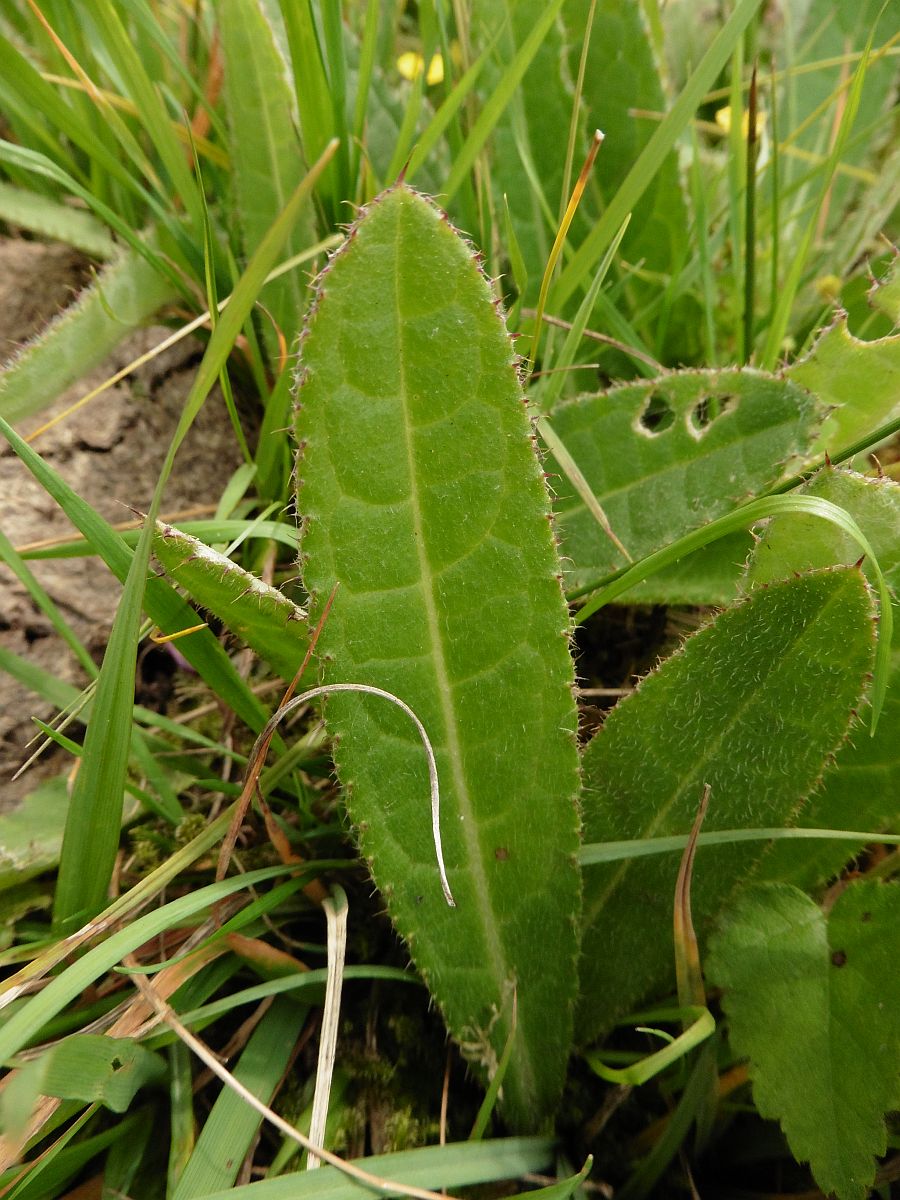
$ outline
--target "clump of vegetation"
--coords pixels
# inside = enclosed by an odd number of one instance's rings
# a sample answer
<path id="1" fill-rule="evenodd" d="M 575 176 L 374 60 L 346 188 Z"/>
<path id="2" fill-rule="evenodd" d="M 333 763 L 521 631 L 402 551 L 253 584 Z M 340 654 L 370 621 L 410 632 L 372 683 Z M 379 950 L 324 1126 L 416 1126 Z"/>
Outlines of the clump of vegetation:
<path id="1" fill-rule="evenodd" d="M 73 761 L 0 820 L 7 976 L 0 987 L 0 1179 L 12 1196 L 58 1197 L 83 1184 L 136 1198 L 188 1200 L 250 1187 L 258 1199 L 377 1192 L 424 1197 L 478 1183 L 480 1194 L 761 1195 L 789 1186 L 859 1200 L 898 1177 L 898 908 L 900 652 L 891 612 L 900 566 L 900 502 L 893 440 L 900 427 L 900 277 L 895 266 L 897 34 L 877 4 L 735 2 L 721 21 L 697 3 L 531 0 L 385 6 L 221 0 L 188 9 L 94 0 L 82 10 L 27 0 L 0 16 L 0 218 L 16 229 L 72 243 L 99 264 L 92 284 L 0 373 L 0 430 L 83 537 L 79 549 L 124 586 L 100 669 L 22 554 L 0 535 L 0 553 L 89 676 L 80 694 L 6 650 L 0 667 L 66 710 L 41 735 Z M 150 318 L 204 338 L 204 351 L 141 529 L 123 536 L 82 500 L 22 428 Z M 218 382 L 242 459 L 210 520 L 166 521 L 165 490 L 186 434 Z M 168 639 L 215 709 L 134 704 L 137 651 L 146 638 Z M 236 647 L 255 651 L 256 666 L 239 670 Z"/>

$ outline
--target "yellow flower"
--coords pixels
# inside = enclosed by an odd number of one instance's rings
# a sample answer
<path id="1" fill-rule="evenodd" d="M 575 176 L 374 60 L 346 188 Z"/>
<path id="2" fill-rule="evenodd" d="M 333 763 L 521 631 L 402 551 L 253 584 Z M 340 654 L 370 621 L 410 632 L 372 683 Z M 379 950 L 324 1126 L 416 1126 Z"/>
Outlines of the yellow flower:
<path id="1" fill-rule="evenodd" d="M 726 105 L 715 112 L 715 122 L 724 133 L 729 133 L 731 129 L 731 107 Z M 764 111 L 758 110 L 756 116 L 756 135 L 758 140 L 765 130 L 766 118 Z M 745 109 L 742 112 L 742 134 L 746 139 L 749 129 L 749 111 Z"/>
<path id="2" fill-rule="evenodd" d="M 424 60 L 422 55 L 416 51 L 407 51 L 399 56 L 397 60 L 397 68 L 402 77 L 411 81 L 419 77 L 424 67 Z M 429 86 L 442 82 L 444 78 L 444 68 L 442 56 L 437 52 L 430 61 L 426 75 L 426 81 Z"/>

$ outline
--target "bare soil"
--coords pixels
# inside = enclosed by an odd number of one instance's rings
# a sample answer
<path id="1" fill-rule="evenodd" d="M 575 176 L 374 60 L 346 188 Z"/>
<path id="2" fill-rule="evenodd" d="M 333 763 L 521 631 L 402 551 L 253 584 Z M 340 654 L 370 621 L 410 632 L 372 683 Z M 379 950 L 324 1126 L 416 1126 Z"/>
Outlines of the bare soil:
<path id="1" fill-rule="evenodd" d="M 201 348 L 195 340 L 170 349 L 37 438 L 35 448 L 69 485 L 112 523 L 126 522 L 148 507 L 162 461 L 196 368 Z M 7 360 L 69 303 L 90 278 L 88 262 L 65 246 L 0 236 L 0 363 Z M 208 400 L 182 448 L 164 500 L 166 515 L 217 503 L 225 479 L 239 462 L 229 419 L 217 391 Z M 96 556 L 35 561 L 29 565 L 97 662 L 101 660 L 120 593 L 119 585 Z M 64 769 L 67 760 L 50 752 L 15 783 L 10 778 L 29 754 L 27 746 L 35 731 L 31 715 L 50 719 L 54 708 L 5 674 L 0 674 L 0 811 L 18 802 L 41 778 Z M 11 571 L 0 563 L 0 645 L 42 669 L 79 687 L 85 682 L 84 673 Z M 16 547 L 76 533 L 66 517 L 32 477 L 6 443 L 0 446 L 0 527 Z M 155 344 L 169 331 L 153 327 L 128 338 L 100 368 L 18 429 L 25 436 Z"/>

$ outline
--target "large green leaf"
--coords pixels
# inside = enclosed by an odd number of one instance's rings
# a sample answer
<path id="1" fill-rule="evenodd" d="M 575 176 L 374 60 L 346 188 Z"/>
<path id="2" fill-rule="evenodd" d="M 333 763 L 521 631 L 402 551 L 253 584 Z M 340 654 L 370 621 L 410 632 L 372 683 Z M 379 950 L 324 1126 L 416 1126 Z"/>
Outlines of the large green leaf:
<path id="1" fill-rule="evenodd" d="M 191 536 L 158 521 L 152 552 L 172 578 L 185 588 L 196 602 L 222 620 L 226 626 L 264 659 L 287 681 L 293 678 L 302 662 L 309 641 L 304 612 L 281 592 L 244 570 L 228 558 Z"/>
<path id="2" fill-rule="evenodd" d="M 671 372 L 655 380 L 623 385 L 564 403 L 552 413 L 551 423 L 598 500 L 613 529 L 634 560 L 640 558 L 733 509 L 780 478 L 789 459 L 807 450 L 816 417 L 815 403 L 801 389 L 775 377 L 747 370 Z M 552 467 L 561 548 L 568 562 L 567 585 L 573 589 L 595 581 L 626 564 L 624 559 L 596 521 L 559 467 Z"/>
<path id="3" fill-rule="evenodd" d="M 852 883 L 839 897 L 827 917 L 804 893 L 788 885 L 759 885 L 740 895 L 713 942 L 707 966 L 711 980 L 724 989 L 724 1006 L 729 1019 L 731 1043 L 737 1053 L 749 1057 L 754 1099 L 761 1116 L 780 1120 L 795 1158 L 809 1162 L 821 1191 L 844 1200 L 864 1200 L 875 1178 L 875 1156 L 886 1152 L 885 1112 L 900 1107 L 900 1021 L 900 973 L 895 969 L 900 948 L 900 887 L 869 881 Z"/>
<path id="4" fill-rule="evenodd" d="M 806 806 L 799 824 L 810 827 L 884 830 L 897 826 L 900 785 L 900 629 L 895 621 L 891 660 L 892 668 L 884 707 L 874 737 L 861 730 L 839 751 L 832 766 L 825 773 L 821 787 Z M 799 491 L 828 500 L 846 509 L 865 533 L 895 594 L 900 581 L 900 486 L 886 478 L 867 478 L 846 470 L 826 469 Z M 798 514 L 790 514 L 774 519 L 748 565 L 746 585 L 751 587 L 789 576 L 795 570 L 856 561 L 860 554 L 855 542 L 833 524 Z M 853 851 L 852 845 L 828 843 L 782 844 L 774 846 L 761 865 L 762 874 L 771 879 L 789 879 L 802 887 L 819 883 L 838 871 Z"/>
<path id="5" fill-rule="evenodd" d="M 562 1084 L 571 1028 L 578 907 L 575 720 L 567 621 L 540 466 L 534 454 L 511 345 L 472 254 L 435 207 L 401 186 L 384 194 L 364 215 L 320 281 L 316 312 L 301 349 L 299 506 L 303 519 L 303 574 L 314 622 L 336 583 L 340 587 L 319 643 L 326 681 L 364 682 L 388 689 L 414 708 L 434 742 L 441 783 L 443 840 L 456 909 L 449 909 L 441 896 L 428 818 L 426 764 L 414 728 L 379 698 L 339 696 L 328 702 L 329 726 L 337 736 L 337 766 L 364 852 L 394 920 L 457 1039 L 490 1076 L 509 1036 L 515 995 L 519 1006 L 515 1050 L 503 1086 L 507 1113 L 516 1124 L 534 1125 L 550 1110 Z"/>
<path id="6" fill-rule="evenodd" d="M 224 93 L 230 133 L 234 203 L 240 224 L 244 250 L 248 255 L 255 249 L 303 177 L 305 171 L 300 144 L 291 116 L 292 98 L 285 65 L 263 6 L 258 0 L 217 0 L 216 9 L 225 65 Z M 269 358 L 278 363 L 280 330 L 289 348 L 298 332 L 307 297 L 306 281 L 297 268 L 264 286 L 259 300 L 276 324 L 265 318 L 262 327 Z M 283 252 L 286 259 L 316 242 L 315 216 L 311 207 L 304 209 L 287 238 Z"/>
<path id="7" fill-rule="evenodd" d="M 591 843 L 689 832 L 705 784 L 712 789 L 706 830 L 789 824 L 819 776 L 827 756 L 841 743 L 873 662 L 872 602 L 862 573 L 852 568 L 838 568 L 802 576 L 761 589 L 696 633 L 614 710 L 583 755 L 585 840 Z M 614 1018 L 636 1002 L 672 987 L 672 910 L 679 857 L 673 856 L 586 867 L 580 1034 L 586 1039 L 609 1027 Z M 691 908 L 701 937 L 735 883 L 756 862 L 762 847 L 746 843 L 699 850 L 693 876 Z"/>

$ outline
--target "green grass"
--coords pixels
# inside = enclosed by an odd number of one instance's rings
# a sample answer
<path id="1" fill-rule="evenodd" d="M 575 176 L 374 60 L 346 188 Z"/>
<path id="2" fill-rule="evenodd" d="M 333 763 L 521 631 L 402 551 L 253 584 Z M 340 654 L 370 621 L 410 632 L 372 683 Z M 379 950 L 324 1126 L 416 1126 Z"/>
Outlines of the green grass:
<path id="1" fill-rule="evenodd" d="M 900 344 L 896 241 L 897 32 L 880 4 L 787 6 L 778 32 L 759 0 L 734 0 L 719 18 L 698 2 L 482 0 L 476 5 L 203 0 L 194 5 L 10 0 L 0 20 L 0 231 L 68 242 L 97 266 L 79 297 L 0 368 L 0 433 L 78 536 L 17 547 L 0 527 L 0 563 L 53 633 L 64 670 L 0 648 L 25 715 L 37 699 L 56 708 L 28 755 L 56 765 L 15 812 L 0 811 L 0 1060 L 7 1070 L 0 1180 L 10 1196 L 54 1200 L 91 1181 L 134 1197 L 434 1195 L 478 1183 L 481 1194 L 585 1195 L 592 1182 L 631 1198 L 721 1187 L 824 1189 L 851 1200 L 897 1173 L 892 1082 L 858 1060 L 899 949 L 894 912 L 900 829 L 900 659 L 892 609 L 900 577 L 900 493 L 895 460 Z M 70 486 L 65 463 L 42 451 L 43 412 L 146 323 L 170 328 L 143 363 L 191 333 L 203 349 L 142 526 L 116 529 Z M 219 382 L 241 466 L 221 482 L 215 514 L 160 531 L 184 438 Z M 778 924 L 786 911 L 834 937 L 864 896 L 878 929 L 847 932 L 859 981 L 833 990 L 849 1034 L 824 1046 L 835 1070 L 790 1071 L 836 959 L 811 964 L 809 944 Z M 100 666 L 62 596 L 41 584 L 42 558 L 86 556 L 97 588 L 124 587 Z M 186 664 L 165 712 L 133 702 L 138 662 L 152 635 Z M 806 1009 L 769 1020 L 758 966 L 777 953 L 803 983 Z M 579 746 L 571 651 L 585 694 L 625 693 L 610 716 L 582 702 Z M 78 400 L 102 424 L 110 387 L 141 365 L 137 360 Z M 571 205 L 571 181 L 600 128 L 606 138 Z M 862 1091 L 866 1120 L 827 1123 Z M 706 829 L 685 850 L 707 784 Z M 758 137 L 744 127 L 755 69 Z M 668 630 L 655 637 L 648 602 L 667 608 Z M 309 1137 L 330 1163 L 309 1175 Z M 609 1083 L 633 1087 L 617 1111 Z"/>

